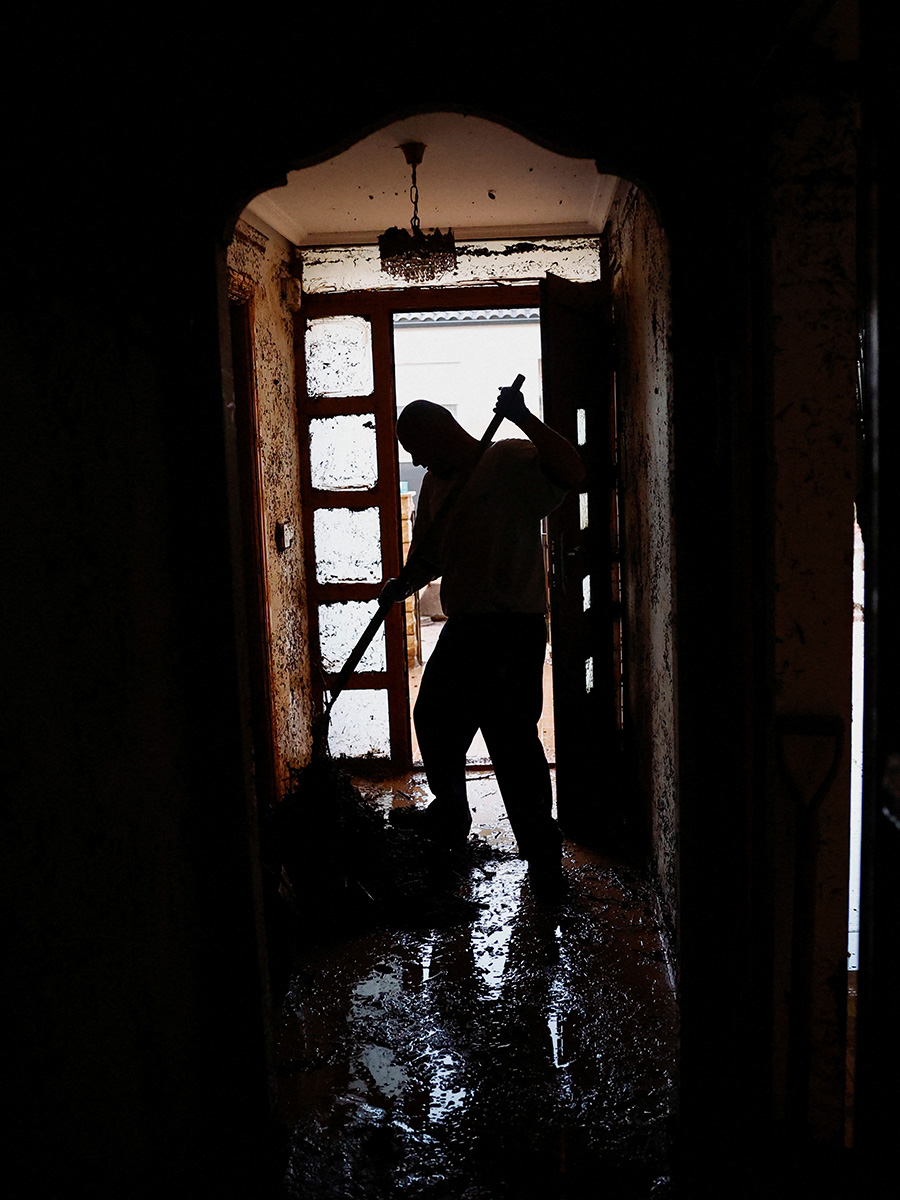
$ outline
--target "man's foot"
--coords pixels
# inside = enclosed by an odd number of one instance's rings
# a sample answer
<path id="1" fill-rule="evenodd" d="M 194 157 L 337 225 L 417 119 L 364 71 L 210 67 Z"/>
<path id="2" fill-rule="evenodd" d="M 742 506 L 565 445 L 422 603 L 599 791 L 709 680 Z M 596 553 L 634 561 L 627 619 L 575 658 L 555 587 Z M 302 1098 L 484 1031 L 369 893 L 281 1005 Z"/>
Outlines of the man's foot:
<path id="1" fill-rule="evenodd" d="M 471 817 L 449 816 L 433 803 L 425 807 L 415 807 L 411 806 L 392 809 L 389 815 L 389 822 L 396 829 L 415 833 L 425 837 L 446 848 L 455 850 L 462 849 L 466 844 L 471 824 Z"/>

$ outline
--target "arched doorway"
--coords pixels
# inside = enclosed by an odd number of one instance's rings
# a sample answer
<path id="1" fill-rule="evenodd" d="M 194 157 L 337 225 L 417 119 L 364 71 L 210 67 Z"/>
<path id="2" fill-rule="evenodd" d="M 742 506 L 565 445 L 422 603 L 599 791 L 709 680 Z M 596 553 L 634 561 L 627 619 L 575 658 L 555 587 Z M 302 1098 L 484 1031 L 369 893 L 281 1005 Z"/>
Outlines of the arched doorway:
<path id="1" fill-rule="evenodd" d="M 321 646 L 316 590 L 330 603 L 329 618 L 356 605 L 362 622 L 383 577 L 397 568 L 397 496 L 390 424 L 394 391 L 390 315 L 435 303 L 454 308 L 495 306 L 497 295 L 536 305 L 540 278 L 556 275 L 585 280 L 572 265 L 582 246 L 598 260 L 617 238 L 596 297 L 583 312 L 557 293 L 543 302 L 557 314 L 544 338 L 558 350 L 550 365 L 553 420 L 574 442 L 590 434 L 584 450 L 593 460 L 591 494 L 568 506 L 570 529 L 555 536 L 555 603 L 571 607 L 565 622 L 557 622 L 557 667 L 566 653 L 568 677 L 556 687 L 557 703 L 566 704 L 580 678 L 585 710 L 564 713 L 561 773 L 574 761 L 571 792 L 579 809 L 591 789 L 588 756 L 577 753 L 604 728 L 606 763 L 622 759 L 623 729 L 630 724 L 629 744 L 673 743 L 672 567 L 666 330 L 667 284 L 664 241 L 637 189 L 598 172 L 592 161 L 553 154 L 490 122 L 443 112 L 399 121 L 337 156 L 290 175 L 287 184 L 252 200 L 231 252 L 232 274 L 266 274 L 271 316 L 260 320 L 261 360 L 269 374 L 268 422 L 270 491 L 277 494 L 270 503 L 273 639 L 285 646 L 302 639 L 309 647 L 308 661 L 289 651 L 272 655 L 269 678 L 291 682 L 274 701 L 276 775 L 286 785 L 285 762 L 303 763 L 310 705 L 319 705 L 323 683 L 354 640 L 351 633 L 336 638 L 337 652 Z M 320 538 L 331 539 L 329 519 L 364 521 L 365 486 L 313 487 L 304 441 L 323 423 L 314 410 L 347 408 L 348 400 L 307 397 L 303 358 L 308 322 L 335 320 L 345 337 L 350 305 L 373 310 L 357 316 L 365 338 L 380 323 L 369 351 L 381 406 L 379 520 L 371 523 L 387 559 L 367 569 L 372 579 L 317 579 L 313 495 L 322 496 Z M 397 146 L 413 134 L 428 142 L 420 176 L 424 220 L 454 222 L 461 251 L 458 270 L 416 295 L 379 271 L 375 242 L 380 224 L 407 216 L 407 167 Z M 398 614 L 388 621 L 387 675 L 351 678 L 353 693 L 375 689 L 391 699 L 380 715 L 366 710 L 364 724 L 384 727 L 374 756 L 392 755 L 404 766 L 409 757 L 402 637 Z M 637 678 L 626 700 L 625 644 L 635 647 L 634 671 L 653 675 L 651 684 Z M 649 824 L 633 801 L 630 812 L 609 817 L 608 826 Z M 656 772 L 639 780 L 645 793 L 674 786 Z M 640 236 L 653 261 L 638 263 L 635 219 L 644 221 Z M 617 473 L 624 449 L 632 449 L 626 488 Z M 292 378 L 298 380 L 299 422 L 289 407 Z M 581 620 L 577 646 L 563 647 L 564 633 Z M 612 780 L 603 803 L 607 814 L 620 792 Z M 373 404 L 362 396 L 354 403 L 361 420 Z M 547 379 L 528 380 L 539 401 Z M 622 604 L 622 586 L 629 585 L 635 603 Z M 340 753 L 368 753 L 351 741 Z M 354 693 L 342 704 L 370 703 Z M 280 545 L 285 529 L 292 545 Z"/>
<path id="2" fill-rule="evenodd" d="M 556 647 L 591 609 L 621 631 L 617 640 L 606 632 L 604 673 L 616 681 L 614 698 L 607 692 L 619 735 L 627 728 L 636 774 L 628 788 L 599 735 L 600 722 L 567 706 L 576 694 L 590 699 L 600 666 L 579 645 L 572 655 L 571 676 L 578 684 L 557 689 L 565 736 L 586 753 L 572 823 L 589 811 L 604 816 L 607 834 L 634 833 L 660 898 L 652 906 L 663 913 L 663 935 L 673 934 L 675 905 L 674 656 L 671 641 L 673 582 L 670 494 L 671 447 L 668 424 L 671 368 L 667 358 L 668 288 L 665 241 L 650 205 L 637 189 L 619 180 L 610 182 L 600 233 L 606 261 L 603 310 L 554 297 L 563 314 L 554 324 L 568 368 L 555 412 L 572 439 L 589 450 L 586 426 L 593 421 L 604 451 L 594 455 L 593 491 L 572 506 L 572 523 L 557 539 L 558 560 L 571 559 L 577 570 L 557 588 L 560 609 L 569 606 Z M 262 437 L 260 474 L 278 498 L 266 515 L 274 530 L 270 546 L 275 590 L 285 597 L 279 608 L 287 631 L 291 616 L 310 652 L 290 660 L 293 681 L 273 670 L 301 714 L 316 706 L 315 656 L 321 651 L 322 606 L 370 603 L 400 552 L 397 513 L 385 517 L 386 507 L 398 504 L 396 456 L 390 438 L 377 441 L 369 457 L 386 489 L 376 505 L 369 494 L 376 482 L 354 481 L 349 488 L 313 486 L 309 448 L 320 424 L 349 416 L 364 431 L 381 421 L 391 431 L 395 405 L 391 372 L 391 320 L 397 311 L 420 311 L 436 303 L 437 288 L 428 297 L 378 286 L 309 289 L 301 245 L 308 235 L 284 218 L 270 192 L 243 215 L 231 260 L 232 276 L 259 279 L 269 311 L 261 319 L 259 343 L 268 353 L 266 390 L 279 416 L 267 420 L 275 451 L 269 456 Z M 356 320 L 372 348 L 371 378 L 331 396 L 311 394 L 302 368 L 295 396 L 286 397 L 290 365 L 305 361 L 310 323 L 335 318 Z M 335 546 L 334 530 L 316 533 L 317 490 L 325 513 L 375 511 L 381 550 L 366 579 L 316 578 L 323 557 L 315 544 Z M 440 299 L 441 307 L 495 307 L 499 288 L 507 301 L 519 288 L 532 290 L 523 299 L 535 304 L 541 277 L 556 274 L 543 264 L 525 281 L 502 276 L 449 289 Z M 586 560 L 577 538 L 590 529 L 596 512 L 606 533 L 605 585 Z M 304 761 L 303 720 L 275 734 L 285 762 Z M 370 671 L 354 690 L 390 693 L 389 681 Z M 549 235 L 516 227 L 503 236 L 536 243 Z M 635 675 L 625 676 L 622 645 L 634 644 Z M 402 130 L 381 131 L 395 154 Z M 401 661 L 405 653 L 403 629 L 392 631 Z M 509 133 L 482 121 L 489 137 L 505 138 Z M 319 165 L 337 180 L 337 158 Z M 333 264 L 342 258 L 333 246 L 321 254 Z M 490 292 L 472 305 L 476 283 Z M 375 188 L 359 188 L 355 190 L 374 203 Z M 388 715 L 387 757 L 395 744 Z M 402 208 L 406 200 L 399 185 L 392 200 Z M 345 596 L 329 593 L 331 587 L 350 587 Z M 412 955 L 422 970 L 423 947 Z"/>

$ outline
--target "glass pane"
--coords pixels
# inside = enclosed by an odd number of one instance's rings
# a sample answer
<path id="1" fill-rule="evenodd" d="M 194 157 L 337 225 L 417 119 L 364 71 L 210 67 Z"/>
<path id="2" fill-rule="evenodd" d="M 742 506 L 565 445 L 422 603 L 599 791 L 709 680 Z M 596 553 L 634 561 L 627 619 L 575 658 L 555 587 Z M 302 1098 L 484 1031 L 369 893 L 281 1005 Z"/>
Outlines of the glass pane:
<path id="1" fill-rule="evenodd" d="M 374 413 L 313 418 L 309 426 L 311 481 L 315 490 L 365 490 L 374 487 L 378 478 L 375 424 Z"/>
<path id="2" fill-rule="evenodd" d="M 588 496 L 586 492 L 579 493 L 580 525 L 581 530 L 587 530 L 589 521 L 588 516 Z"/>
<path id="3" fill-rule="evenodd" d="M 577 411 L 577 444 L 583 447 L 586 443 L 586 410 L 579 408 Z"/>
<path id="4" fill-rule="evenodd" d="M 368 319 L 360 316 L 342 315 L 312 320 L 308 323 L 306 334 L 306 369 L 308 394 L 312 397 L 334 397 L 367 396 L 372 394 L 374 384 L 371 329 Z"/>
<path id="5" fill-rule="evenodd" d="M 583 611 L 587 612 L 590 608 L 591 602 L 591 588 L 590 575 L 584 576 L 582 581 L 583 603 Z"/>
<path id="6" fill-rule="evenodd" d="M 387 689 L 355 689 L 342 692 L 336 701 L 330 716 L 329 727 L 329 750 L 336 757 L 370 757 L 387 758 L 390 753 L 390 737 Z"/>
<path id="7" fill-rule="evenodd" d="M 319 637 L 322 668 L 329 673 L 339 671 L 377 610 L 377 600 L 341 602 L 323 605 L 319 609 Z M 359 671 L 386 671 L 385 627 L 381 626 L 357 667 Z"/>
<path id="8" fill-rule="evenodd" d="M 359 510 L 321 508 L 314 512 L 314 542 L 316 561 L 317 583 L 378 582 L 382 579 L 382 566 L 380 532 L 380 516 L 378 508 Z"/>

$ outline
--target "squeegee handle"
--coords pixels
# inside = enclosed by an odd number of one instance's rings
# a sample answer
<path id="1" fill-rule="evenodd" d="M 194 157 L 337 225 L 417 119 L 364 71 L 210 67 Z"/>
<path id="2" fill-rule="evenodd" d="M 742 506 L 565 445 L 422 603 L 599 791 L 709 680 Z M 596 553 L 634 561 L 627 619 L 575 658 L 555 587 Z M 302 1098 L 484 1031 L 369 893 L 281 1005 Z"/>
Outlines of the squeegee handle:
<path id="1" fill-rule="evenodd" d="M 378 630 L 385 620 L 388 609 L 380 604 L 366 628 L 343 665 L 330 690 L 331 704 L 335 701 L 359 663 Z"/>
<path id="2" fill-rule="evenodd" d="M 501 414 L 495 414 L 481 439 L 482 446 L 489 444 L 504 418 Z M 512 390 L 520 390 L 525 378 L 523 374 L 518 374 L 512 385 Z"/>

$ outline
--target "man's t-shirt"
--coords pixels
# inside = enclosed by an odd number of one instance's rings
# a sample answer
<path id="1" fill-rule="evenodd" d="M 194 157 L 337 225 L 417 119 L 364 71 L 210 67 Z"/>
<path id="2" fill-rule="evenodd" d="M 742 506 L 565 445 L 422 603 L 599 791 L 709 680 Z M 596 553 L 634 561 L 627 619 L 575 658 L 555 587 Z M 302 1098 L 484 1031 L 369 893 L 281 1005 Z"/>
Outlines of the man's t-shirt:
<path id="1" fill-rule="evenodd" d="M 525 439 L 509 439 L 492 444 L 481 457 L 455 501 L 439 546 L 439 560 L 435 574 L 441 576 L 441 601 L 445 614 L 504 612 L 546 613 L 547 591 L 541 531 L 541 519 L 559 505 L 567 491 L 549 479 L 540 465 L 535 446 Z M 425 474 L 417 512 L 414 543 L 423 536 L 455 480 Z"/>

